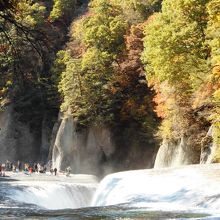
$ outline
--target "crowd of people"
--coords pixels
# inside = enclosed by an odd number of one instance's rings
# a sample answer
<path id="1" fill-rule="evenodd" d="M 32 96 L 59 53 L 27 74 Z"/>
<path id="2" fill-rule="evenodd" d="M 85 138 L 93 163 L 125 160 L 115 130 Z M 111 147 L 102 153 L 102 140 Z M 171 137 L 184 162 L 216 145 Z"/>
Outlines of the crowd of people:
<path id="1" fill-rule="evenodd" d="M 53 175 L 57 175 L 57 168 L 52 168 L 52 163 L 50 160 L 47 164 L 41 163 L 22 163 L 21 161 L 17 161 L 16 163 L 11 162 L 8 160 L 7 159 L 6 163 L 0 163 L 0 176 L 4 176 L 3 177 L 7 174 L 4 173 L 7 171 L 18 172 L 22 172 L 22 171 L 27 174 L 36 173 L 44 173 L 49 172 Z M 67 172 L 70 173 L 70 171 Z"/>

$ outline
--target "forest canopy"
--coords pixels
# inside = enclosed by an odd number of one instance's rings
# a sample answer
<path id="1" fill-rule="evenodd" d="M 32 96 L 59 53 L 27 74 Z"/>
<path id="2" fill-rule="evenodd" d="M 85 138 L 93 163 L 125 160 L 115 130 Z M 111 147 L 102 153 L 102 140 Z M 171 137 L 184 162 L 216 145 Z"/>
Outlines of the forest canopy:
<path id="1" fill-rule="evenodd" d="M 193 147 L 199 148 L 208 128 L 212 125 L 215 130 L 215 141 L 218 142 L 219 133 L 217 124 L 220 114 L 220 0 L 108 0 L 100 0 L 82 1 L 72 0 L 36 1 L 32 0 L 10 1 L 0 0 L 0 93 L 2 106 L 8 100 L 23 96 L 25 90 L 36 91 L 42 101 L 44 107 L 48 105 L 52 108 L 60 109 L 61 112 L 71 114 L 83 127 L 93 123 L 105 123 L 109 125 L 133 123 L 146 135 L 150 133 L 161 139 L 177 140 L 184 136 L 192 136 Z M 156 126 L 160 123 L 159 130 Z"/>

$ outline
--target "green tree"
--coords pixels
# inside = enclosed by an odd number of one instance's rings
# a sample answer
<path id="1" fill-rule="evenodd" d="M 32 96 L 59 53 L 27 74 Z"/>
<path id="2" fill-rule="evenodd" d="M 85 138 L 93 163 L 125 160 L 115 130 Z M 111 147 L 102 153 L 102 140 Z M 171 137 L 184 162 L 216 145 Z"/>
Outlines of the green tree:
<path id="1" fill-rule="evenodd" d="M 210 80 L 212 84 L 212 96 L 213 94 L 212 100 L 215 107 L 215 114 L 211 113 L 211 119 L 213 120 L 212 124 L 213 128 L 213 137 L 214 141 L 217 146 L 217 149 L 216 154 L 214 159 L 215 163 L 220 161 L 220 141 L 219 143 L 220 137 L 219 121 L 220 117 L 220 1 L 218 0 L 211 0 L 207 6 L 209 18 L 208 25 L 206 32 L 207 38 L 207 42 L 210 47 L 211 52 L 210 55 L 211 70 L 210 73 Z"/>
<path id="2" fill-rule="evenodd" d="M 212 0 L 207 6 L 209 17 L 208 25 L 206 33 L 207 35 L 207 41 L 211 49 L 211 64 L 213 71 L 213 73 L 217 78 L 220 73 L 220 1 L 218 0 Z"/>
<path id="3" fill-rule="evenodd" d="M 86 46 L 91 47 L 95 47 L 103 51 L 108 51 L 111 53 L 116 53 L 121 51 L 124 40 L 123 36 L 126 32 L 128 25 L 122 15 L 122 11 L 120 7 L 113 6 L 105 1 L 99 0 L 97 5 L 97 1 L 92 2 L 91 7 L 94 12 L 93 16 L 89 16 L 83 23 L 85 34 L 84 32 L 83 42 Z"/>
<path id="4" fill-rule="evenodd" d="M 6 88 L 10 81 L 10 88 L 14 90 L 15 94 L 19 89 L 24 89 L 25 75 L 26 75 L 25 71 L 29 71 L 33 62 L 33 57 L 40 62 L 40 58 L 43 47 L 42 42 L 40 39 L 42 36 L 38 28 L 42 25 L 44 18 L 46 8 L 38 3 L 34 3 L 31 1 L 18 1 L 4 1 L 4 9 L 0 13 L 0 58 L 2 61 L 0 64 L 1 78 L 1 82 L 6 82 L 1 85 L 3 91 L 10 91 Z M 35 73 L 31 76 L 37 77 L 39 73 L 38 70 L 39 64 L 38 67 L 36 65 Z M 4 92 L 4 96 L 2 96 L 2 99 L 9 94 Z"/>
<path id="5" fill-rule="evenodd" d="M 123 11 L 123 13 L 126 18 L 130 23 L 135 24 L 142 22 L 146 19 L 152 14 L 157 11 L 160 11 L 161 7 L 162 0 L 147 0 L 149 1 L 141 0 L 112 0 L 113 3 L 122 7 Z"/>
<path id="6" fill-rule="evenodd" d="M 160 137 L 171 139 L 177 139 L 189 133 L 191 127 L 203 127 L 196 119 L 193 107 L 193 100 L 196 95 L 195 93 L 207 82 L 209 75 L 209 66 L 207 61 L 209 56 L 209 47 L 206 43 L 206 32 L 208 17 L 206 6 L 209 0 L 179 0 L 175 1 L 169 0 L 163 0 L 162 12 L 154 15 L 148 22 L 145 29 L 144 47 L 145 47 L 142 58 L 146 66 L 146 75 L 149 81 L 152 82 L 158 92 L 157 98 L 159 98 L 157 110 L 163 113 L 164 118 L 159 131 Z M 197 135 L 194 128 L 190 135 Z M 199 146 L 195 142 L 193 146 Z"/>
<path id="7" fill-rule="evenodd" d="M 121 14 L 121 7 L 115 7 L 111 4 L 104 1 L 100 0 L 98 1 L 93 1 L 90 5 L 92 13 L 92 16 L 86 16 L 79 20 L 73 25 L 72 36 L 74 40 L 73 44 L 78 46 L 71 47 L 70 58 L 67 62 L 65 62 L 66 67 L 62 74 L 62 79 L 60 82 L 59 87 L 64 101 L 62 108 L 65 112 L 70 105 L 73 115 L 76 117 L 86 118 L 86 121 L 98 120 L 99 117 L 107 121 L 111 117 L 111 101 L 109 97 L 110 93 L 111 78 L 114 73 L 114 65 L 116 65 L 118 57 L 123 50 L 124 46 L 124 35 L 126 32 L 128 25 Z M 75 48 L 87 48 L 79 54 L 80 49 Z"/>
<path id="8" fill-rule="evenodd" d="M 56 20 L 64 16 L 64 15 L 68 17 L 71 12 L 73 14 L 76 8 L 77 2 L 77 0 L 54 0 L 54 3 L 53 8 L 50 14 L 50 17 L 52 21 Z"/>
<path id="9" fill-rule="evenodd" d="M 63 54 L 62 60 L 58 61 L 60 62 L 61 65 L 65 64 L 65 68 L 61 75 L 61 79 L 59 83 L 59 91 L 63 96 L 63 102 L 61 106 L 61 110 L 65 112 L 69 110 L 69 109 L 73 112 L 71 113 L 75 113 L 79 110 L 79 106 L 77 104 L 82 96 L 82 92 L 81 71 L 81 65 L 80 60 L 74 59 L 70 57 L 67 51 L 61 55 L 59 51 L 60 58 L 59 56 L 59 60 Z"/>
<path id="10" fill-rule="evenodd" d="M 178 0 L 174 2 L 170 0 L 164 0 L 162 10 L 162 12 L 155 15 L 151 22 L 147 25 L 145 30 L 146 36 L 144 40 L 145 48 L 143 55 L 143 60 L 146 64 L 147 77 L 155 76 L 162 81 L 168 80 L 171 85 L 175 85 L 185 84 L 184 90 L 198 87 L 206 76 L 208 69 L 207 63 L 206 63 L 208 52 L 208 47 L 204 44 L 205 40 L 205 31 L 207 23 L 206 4 L 209 1 L 199 0 Z M 188 88 L 185 87 L 187 84 Z"/>
<path id="11" fill-rule="evenodd" d="M 211 52 L 212 60 L 212 66 L 219 65 L 220 65 L 220 1 L 218 0 L 213 0 L 211 1 L 210 1 L 208 5 L 207 5 L 209 17 L 207 32 L 208 40 L 210 41 L 208 41 L 212 50 Z"/>

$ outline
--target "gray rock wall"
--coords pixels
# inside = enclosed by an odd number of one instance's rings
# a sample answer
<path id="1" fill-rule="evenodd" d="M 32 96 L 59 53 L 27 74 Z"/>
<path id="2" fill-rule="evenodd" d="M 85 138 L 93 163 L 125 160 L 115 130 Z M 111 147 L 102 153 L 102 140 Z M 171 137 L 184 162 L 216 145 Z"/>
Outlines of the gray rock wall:
<path id="1" fill-rule="evenodd" d="M 12 127 L 13 121 L 11 116 L 12 112 L 12 108 L 10 107 L 5 110 L 6 111 L 1 111 L 0 114 L 0 161 L 4 161 L 7 159 L 11 159 L 15 158 L 17 151 L 16 146 L 15 148 L 16 142 L 16 140 L 18 137 L 17 131 L 16 134 L 14 129 L 14 135 L 12 135 Z"/>
<path id="2" fill-rule="evenodd" d="M 4 108 L 0 113 L 0 162 L 5 162 L 6 160 L 15 161 L 19 160 L 25 162 L 46 161 L 48 154 L 50 143 L 51 130 L 46 123 L 47 119 L 43 117 L 41 129 L 37 130 L 31 127 L 29 123 L 25 123 L 21 121 L 21 114 L 15 111 L 16 110 L 12 104 Z M 23 114 L 22 117 L 26 117 Z"/>
<path id="3" fill-rule="evenodd" d="M 202 141 L 200 161 L 200 164 L 209 164 L 213 162 L 216 154 L 217 148 L 217 144 L 213 142 L 213 126 L 211 126 L 205 137 L 204 137 Z"/>
<path id="4" fill-rule="evenodd" d="M 0 157 L 0 161 L 4 162 L 4 161 L 8 159 L 12 161 L 17 160 L 30 160 L 32 156 L 34 160 L 35 158 L 36 160 L 35 156 L 37 153 L 37 142 L 35 138 L 31 133 L 28 127 L 17 120 L 17 115 L 14 111 L 13 107 L 12 105 L 7 107 L 4 111 L 0 112 L 0 152 L 1 150 Z"/>
<path id="5" fill-rule="evenodd" d="M 156 154 L 156 150 L 143 144 L 138 145 L 140 142 L 141 137 L 137 138 L 134 133 L 138 131 L 133 130 L 133 136 L 125 137 L 119 132 L 116 139 L 115 131 L 104 125 L 96 126 L 92 125 L 85 129 L 77 130 L 77 126 L 72 117 L 68 116 L 63 118 L 57 133 L 53 149 L 53 154 L 52 159 L 53 163 L 53 167 L 64 171 L 69 166 L 71 167 L 73 173 L 86 173 L 98 175 L 103 175 L 122 170 L 145 168 L 152 168 Z"/>
<path id="6" fill-rule="evenodd" d="M 76 127 L 76 123 L 72 117 L 67 117 L 62 120 L 56 136 L 56 138 L 53 149 L 53 154 L 52 158 L 53 162 L 53 167 L 57 167 L 59 171 L 60 170 L 65 170 L 69 165 L 74 173 L 83 173 L 96 174 L 100 172 L 103 168 L 99 167 L 105 158 L 110 157 L 115 148 L 108 129 L 104 127 L 92 127 L 88 129 L 77 131 Z"/>
<path id="7" fill-rule="evenodd" d="M 199 153 L 188 143 L 188 139 L 186 137 L 182 137 L 181 139 L 175 142 L 164 140 L 158 151 L 156 158 L 154 167 L 156 168 L 171 167 L 175 167 L 179 166 L 184 165 L 199 163 Z"/>

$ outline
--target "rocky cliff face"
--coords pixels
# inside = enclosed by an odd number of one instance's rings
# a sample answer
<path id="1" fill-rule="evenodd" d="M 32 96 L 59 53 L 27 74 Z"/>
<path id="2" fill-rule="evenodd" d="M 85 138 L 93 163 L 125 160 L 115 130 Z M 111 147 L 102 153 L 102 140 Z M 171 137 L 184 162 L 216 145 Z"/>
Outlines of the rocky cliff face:
<path id="1" fill-rule="evenodd" d="M 111 155 L 114 150 L 114 144 L 111 138 L 109 131 L 104 127 L 92 127 L 88 129 L 77 131 L 77 126 L 72 117 L 63 118 L 58 131 L 56 137 L 53 150 L 53 166 L 58 168 L 60 170 L 65 170 L 66 167 L 71 166 L 74 173 L 96 173 L 98 169 L 99 171 L 102 170 L 102 162 L 105 162 L 105 159 Z"/>
<path id="2" fill-rule="evenodd" d="M 53 167 L 56 167 L 60 170 L 65 170 L 66 167 L 70 166 L 73 173 L 87 173 L 99 175 L 104 175 L 115 171 L 139 168 L 148 168 L 153 167 L 156 151 L 154 147 L 141 144 L 137 147 L 137 143 L 142 143 L 135 135 L 129 137 L 125 137 L 121 132 L 116 136 L 114 130 L 104 125 L 95 126 L 93 125 L 89 126 L 85 129 L 77 130 L 77 124 L 70 115 L 62 119 L 56 138 L 53 149 Z"/>
<path id="3" fill-rule="evenodd" d="M 201 150 L 200 163 L 203 164 L 209 164 L 215 162 L 215 158 L 217 155 L 217 153 L 218 147 L 216 143 L 214 143 L 213 138 L 213 126 L 211 126 L 205 137 L 202 140 L 202 144 L 201 142 L 202 147 Z"/>
<path id="4" fill-rule="evenodd" d="M 40 122 L 41 126 L 40 129 L 35 129 L 32 124 L 26 122 L 24 123 L 21 119 L 21 117 L 25 117 L 25 113 L 21 115 L 21 113 L 16 111 L 14 105 L 10 105 L 6 107 L 0 113 L 0 162 L 4 162 L 7 160 L 13 161 L 20 160 L 24 162 L 46 161 L 47 155 L 49 150 L 50 142 L 51 130 L 49 126 L 47 116 L 42 116 L 42 120 Z"/>
<path id="5" fill-rule="evenodd" d="M 155 162 L 155 168 L 168 167 L 174 167 L 182 165 L 193 164 L 207 164 L 214 163 L 218 162 L 219 158 L 219 149 L 218 144 L 214 142 L 213 126 L 211 126 L 208 131 L 203 137 L 204 138 L 200 138 L 200 144 L 199 148 L 194 146 L 193 147 L 190 140 L 189 142 L 189 138 L 185 137 L 182 138 L 178 141 L 174 142 L 166 140 L 164 140 L 158 151 Z"/>
<path id="6" fill-rule="evenodd" d="M 155 168 L 172 167 L 183 165 L 199 163 L 200 154 L 201 153 L 192 146 L 190 144 L 187 137 L 182 137 L 181 139 L 175 142 L 164 140 L 158 151 L 155 162 Z"/>

